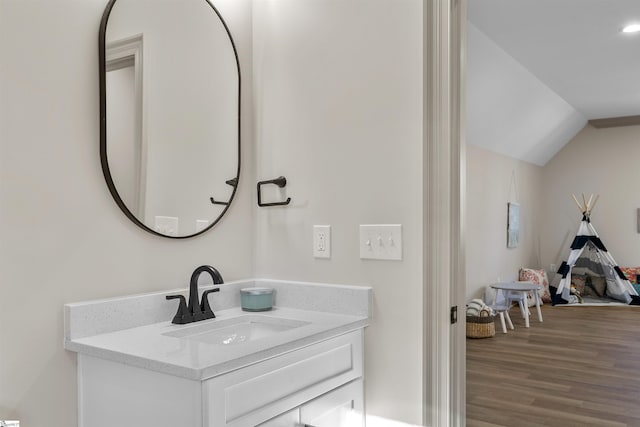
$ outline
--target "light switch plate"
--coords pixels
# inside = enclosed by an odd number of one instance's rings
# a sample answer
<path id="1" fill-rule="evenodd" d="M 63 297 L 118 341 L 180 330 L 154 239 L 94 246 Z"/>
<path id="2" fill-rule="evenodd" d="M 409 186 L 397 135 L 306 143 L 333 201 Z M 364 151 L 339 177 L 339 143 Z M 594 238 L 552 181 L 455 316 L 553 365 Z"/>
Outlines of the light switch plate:
<path id="1" fill-rule="evenodd" d="M 331 258 L 331 225 L 313 225 L 313 256 L 316 258 Z"/>
<path id="2" fill-rule="evenodd" d="M 373 224 L 371 225 L 360 225 L 360 235 L 359 239 L 360 255 L 360 259 L 395 260 L 402 260 L 402 224 Z"/>
<path id="3" fill-rule="evenodd" d="M 177 217 L 159 216 L 155 216 L 155 231 L 164 235 L 171 236 L 177 236 L 178 232 L 179 219 Z"/>

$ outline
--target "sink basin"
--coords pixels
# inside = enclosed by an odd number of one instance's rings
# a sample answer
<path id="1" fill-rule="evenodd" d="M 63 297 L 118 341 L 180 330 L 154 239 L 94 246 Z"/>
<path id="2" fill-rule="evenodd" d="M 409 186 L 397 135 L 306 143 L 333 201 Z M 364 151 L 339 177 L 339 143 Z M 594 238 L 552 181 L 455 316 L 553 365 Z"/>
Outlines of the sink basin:
<path id="1" fill-rule="evenodd" d="M 163 335 L 173 337 L 209 344 L 220 345 L 232 345 L 264 338 L 286 331 L 310 324 L 310 322 L 291 319 L 271 317 L 256 315 L 245 315 L 228 319 L 217 319 L 201 322 L 199 324 L 164 333 Z"/>

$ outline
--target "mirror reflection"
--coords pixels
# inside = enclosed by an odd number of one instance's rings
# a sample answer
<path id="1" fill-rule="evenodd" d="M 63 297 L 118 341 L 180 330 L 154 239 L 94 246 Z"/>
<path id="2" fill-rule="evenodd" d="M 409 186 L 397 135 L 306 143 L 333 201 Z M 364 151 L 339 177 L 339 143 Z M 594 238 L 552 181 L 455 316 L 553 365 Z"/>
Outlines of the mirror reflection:
<path id="1" fill-rule="evenodd" d="M 205 0 L 112 0 L 107 7 L 101 28 L 101 80 L 102 111 L 101 158 L 108 185 L 119 206 L 137 224 L 153 233 L 178 238 L 196 235 L 212 227 L 226 212 L 235 194 L 240 165 L 239 148 L 239 104 L 240 78 L 236 51 L 226 25 L 214 7 Z"/>

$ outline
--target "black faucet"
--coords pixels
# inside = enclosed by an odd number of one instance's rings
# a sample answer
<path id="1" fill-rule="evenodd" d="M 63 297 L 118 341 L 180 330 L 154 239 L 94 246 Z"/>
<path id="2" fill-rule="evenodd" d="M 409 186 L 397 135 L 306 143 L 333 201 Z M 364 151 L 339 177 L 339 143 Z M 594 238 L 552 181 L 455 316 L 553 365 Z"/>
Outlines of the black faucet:
<path id="1" fill-rule="evenodd" d="M 223 279 L 218 270 L 211 266 L 204 265 L 195 269 L 190 279 L 189 301 L 188 306 L 183 295 L 172 295 L 166 296 L 166 300 L 176 299 L 180 300 L 178 310 L 172 321 L 175 324 L 185 324 L 207 319 L 216 318 L 208 302 L 208 294 L 220 291 L 220 287 L 205 291 L 200 302 L 198 300 L 198 279 L 201 273 L 206 272 L 212 277 L 214 285 L 224 284 Z"/>

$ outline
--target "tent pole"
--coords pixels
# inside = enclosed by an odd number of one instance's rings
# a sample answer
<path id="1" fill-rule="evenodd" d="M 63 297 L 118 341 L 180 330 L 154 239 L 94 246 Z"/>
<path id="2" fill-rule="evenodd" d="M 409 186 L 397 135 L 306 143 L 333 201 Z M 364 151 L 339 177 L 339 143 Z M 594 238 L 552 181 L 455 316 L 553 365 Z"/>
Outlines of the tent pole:
<path id="1" fill-rule="evenodd" d="M 579 211 L 583 214 L 584 212 L 583 208 L 578 201 L 578 200 L 575 195 L 576 194 L 572 194 L 572 196 L 575 202 L 578 207 Z"/>

